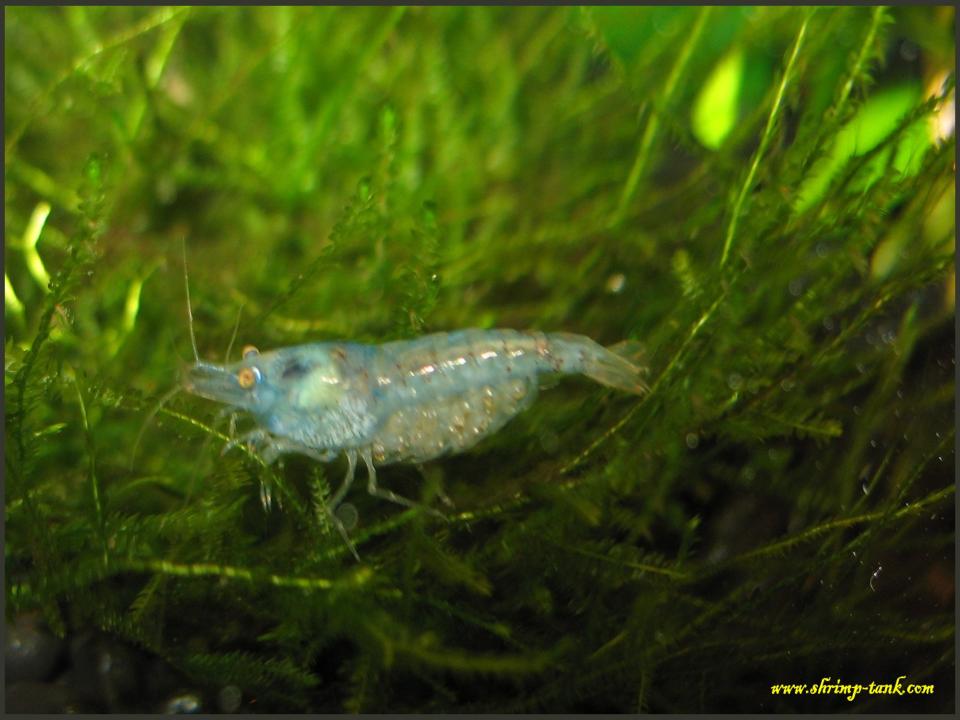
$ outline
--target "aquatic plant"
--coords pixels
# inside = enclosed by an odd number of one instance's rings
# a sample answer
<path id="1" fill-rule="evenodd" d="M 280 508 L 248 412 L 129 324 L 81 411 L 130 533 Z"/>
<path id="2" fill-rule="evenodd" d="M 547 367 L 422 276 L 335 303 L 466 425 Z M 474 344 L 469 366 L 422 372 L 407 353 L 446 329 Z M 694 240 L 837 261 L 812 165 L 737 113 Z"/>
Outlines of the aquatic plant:
<path id="1" fill-rule="evenodd" d="M 36 609 L 58 635 L 96 628 L 173 664 L 206 692 L 236 686 L 257 709 L 295 711 L 950 711 L 954 710 L 954 13 L 952 8 L 63 8 L 8 8 L 5 20 L 5 428 L 7 617 Z M 143 425 L 190 360 L 180 248 L 186 241 L 200 354 L 219 362 L 233 337 L 264 349 L 338 337 L 374 342 L 466 327 L 512 327 L 584 333 L 607 345 L 628 338 L 644 344 L 650 392 L 638 400 L 576 380 L 563 380 L 502 432 L 466 454 L 424 465 L 384 468 L 381 483 L 442 509 L 441 494 L 455 502 L 447 523 L 351 492 L 357 565 L 322 508 L 343 468 L 294 457 L 269 468 L 241 448 L 219 456 L 230 427 L 207 402 L 178 394 Z M 772 693 L 771 685 L 832 681 L 892 683 L 900 675 L 935 689 L 924 696 Z"/>

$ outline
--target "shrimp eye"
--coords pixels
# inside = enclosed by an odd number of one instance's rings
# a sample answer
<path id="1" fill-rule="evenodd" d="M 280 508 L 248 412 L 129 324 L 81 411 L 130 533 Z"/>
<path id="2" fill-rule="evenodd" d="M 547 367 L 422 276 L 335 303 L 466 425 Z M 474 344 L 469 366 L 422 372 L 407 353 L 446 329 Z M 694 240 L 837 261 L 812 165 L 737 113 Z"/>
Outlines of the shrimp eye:
<path id="1" fill-rule="evenodd" d="M 246 358 L 250 356 L 257 355 L 259 354 L 259 350 L 254 346 L 250 345 L 245 345 L 242 350 L 242 357 Z"/>
<path id="2" fill-rule="evenodd" d="M 242 389 L 249 389 L 259 381 L 261 376 L 260 371 L 255 367 L 244 367 L 237 374 L 237 380 Z"/>

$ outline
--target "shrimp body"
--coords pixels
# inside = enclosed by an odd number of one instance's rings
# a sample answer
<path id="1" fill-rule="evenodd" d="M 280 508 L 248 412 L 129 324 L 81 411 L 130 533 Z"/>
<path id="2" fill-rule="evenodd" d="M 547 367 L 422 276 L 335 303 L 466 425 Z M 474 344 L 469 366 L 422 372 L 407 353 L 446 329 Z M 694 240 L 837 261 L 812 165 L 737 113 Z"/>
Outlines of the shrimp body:
<path id="1" fill-rule="evenodd" d="M 581 373 L 602 384 L 636 394 L 645 390 L 640 366 L 584 336 L 574 334 L 471 329 L 376 345 L 330 342 L 294 346 L 263 353 L 247 348 L 240 362 L 223 366 L 199 361 L 188 370 L 183 385 L 188 392 L 252 413 L 260 427 L 245 437 L 270 463 L 283 453 L 302 453 L 326 462 L 345 452 L 349 464 L 347 478 L 330 503 L 334 507 L 351 484 L 358 455 L 366 462 L 370 493 L 410 506 L 414 503 L 376 486 L 375 466 L 402 461 L 421 462 L 467 449 L 498 430 L 535 400 L 540 376 Z"/>
<path id="2" fill-rule="evenodd" d="M 289 347 L 262 354 L 249 350 L 240 362 L 225 367 L 201 362 L 189 370 L 185 385 L 189 392 L 251 412 L 262 428 L 278 439 L 278 454 L 304 447 L 322 453 L 369 450 L 377 464 L 405 461 L 420 462 L 468 449 L 500 428 L 535 400 L 540 375 L 583 373 L 604 384 L 634 393 L 644 390 L 638 366 L 584 336 L 507 330 L 465 330 L 376 345 L 349 343 L 321 343 Z"/>

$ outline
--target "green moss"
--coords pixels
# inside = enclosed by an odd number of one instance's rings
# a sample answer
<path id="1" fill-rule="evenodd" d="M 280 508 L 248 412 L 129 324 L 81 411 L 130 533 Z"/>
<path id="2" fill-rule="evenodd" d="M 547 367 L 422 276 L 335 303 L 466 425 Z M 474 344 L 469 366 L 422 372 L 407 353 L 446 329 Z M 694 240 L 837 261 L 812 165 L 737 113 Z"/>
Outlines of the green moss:
<path id="1" fill-rule="evenodd" d="M 950 8 L 74 8 L 12 8 L 6 12 L 5 223 L 6 594 L 8 614 L 39 608 L 58 633 L 99 627 L 170 661 L 211 692 L 232 683 L 267 711 L 953 711 L 954 136 L 934 136 L 932 119 L 952 111 L 953 14 Z M 376 342 L 468 327 L 513 327 L 586 333 L 606 345 L 632 338 L 644 345 L 651 392 L 636 400 L 573 378 L 553 384 L 527 413 L 473 451 L 424 466 L 382 469 L 383 484 L 440 508 L 441 492 L 456 503 L 446 523 L 351 492 L 359 566 L 319 507 L 345 469 L 294 456 L 271 468 L 240 448 L 219 456 L 229 428 L 210 403 L 180 394 L 144 422 L 191 358 L 180 249 L 186 243 L 199 353 L 220 362 L 232 338 L 264 348 L 337 338 Z M 777 683 L 892 682 L 899 675 L 936 686 L 931 697 L 772 695 Z M 705 88 L 731 52 L 744 59 L 721 98 L 728 130 Z"/>

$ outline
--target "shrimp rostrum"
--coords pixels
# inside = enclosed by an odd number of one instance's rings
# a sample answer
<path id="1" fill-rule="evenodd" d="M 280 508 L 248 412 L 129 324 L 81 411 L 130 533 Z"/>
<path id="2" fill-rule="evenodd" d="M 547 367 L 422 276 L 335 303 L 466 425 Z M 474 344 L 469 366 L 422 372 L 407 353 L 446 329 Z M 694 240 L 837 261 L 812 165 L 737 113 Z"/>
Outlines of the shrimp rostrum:
<path id="1" fill-rule="evenodd" d="M 330 342 L 294 346 L 261 353 L 251 346 L 244 349 L 241 361 L 224 366 L 199 361 L 187 370 L 184 386 L 188 392 L 251 413 L 259 427 L 232 442 L 247 442 L 268 464 L 286 453 L 298 453 L 326 462 L 344 452 L 348 465 L 347 476 L 327 505 L 332 511 L 351 486 L 358 458 L 367 466 L 369 494 L 409 506 L 416 504 L 378 486 L 375 466 L 404 461 L 419 462 L 466 450 L 498 430 L 534 401 L 541 376 L 580 373 L 602 384 L 630 393 L 643 393 L 642 368 L 614 349 L 607 349 L 587 337 L 574 334 L 471 329 L 376 345 Z"/>

